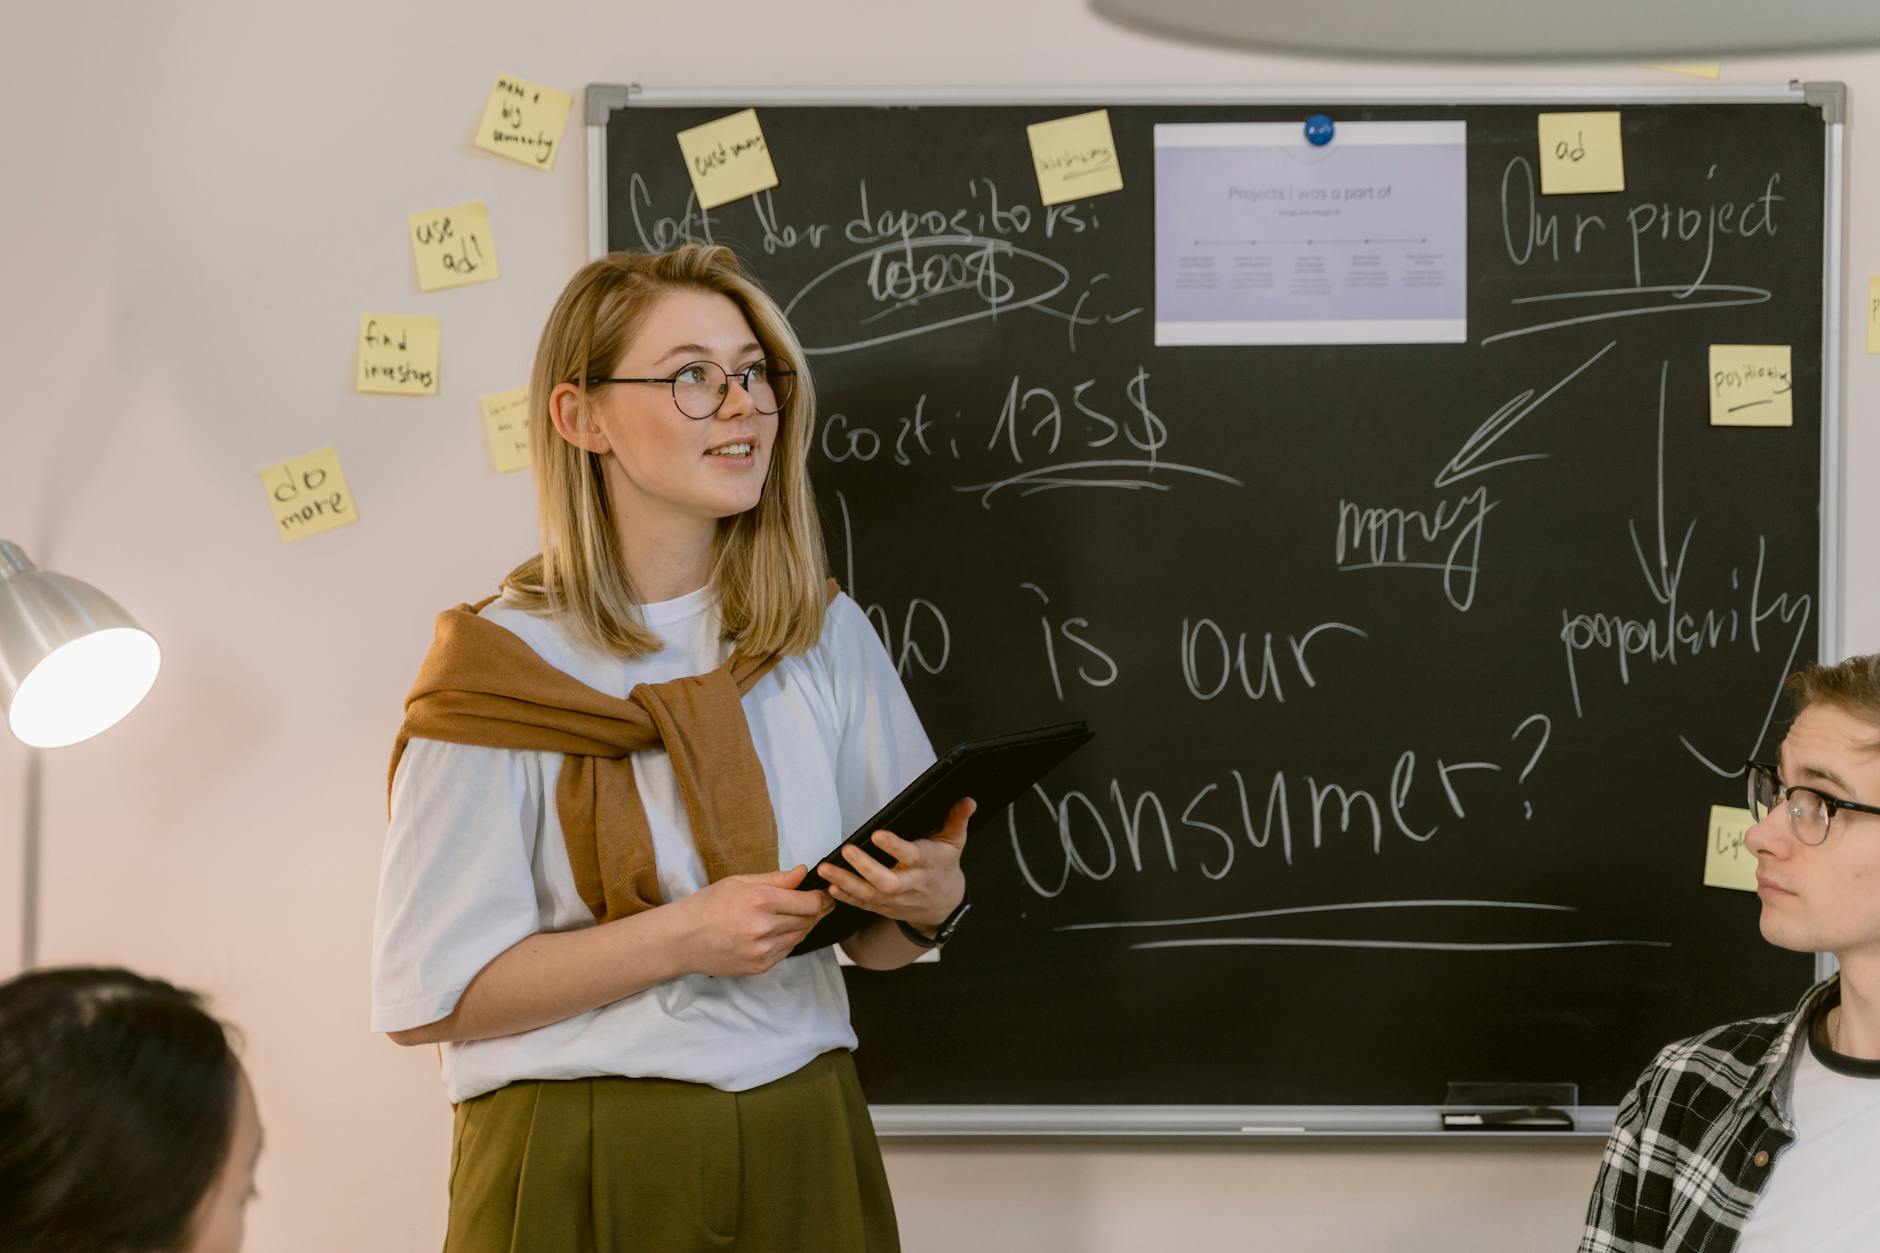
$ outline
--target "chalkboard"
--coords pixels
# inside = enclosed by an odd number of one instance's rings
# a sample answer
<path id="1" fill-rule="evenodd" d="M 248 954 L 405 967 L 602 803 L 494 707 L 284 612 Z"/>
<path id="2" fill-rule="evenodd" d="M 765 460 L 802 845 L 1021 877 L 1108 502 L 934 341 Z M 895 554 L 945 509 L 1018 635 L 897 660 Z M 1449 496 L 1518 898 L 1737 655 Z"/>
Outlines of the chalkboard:
<path id="1" fill-rule="evenodd" d="M 875 622 L 936 745 L 1072 717 L 1090 720 L 1099 739 L 967 849 L 975 913 L 938 963 L 889 974 L 848 971 L 863 1083 L 877 1111 L 970 1109 L 999 1127 L 1126 1129 L 1129 1111 L 1434 1109 L 1451 1081 L 1575 1082 L 1583 1106 L 1610 1108 L 1662 1043 L 1724 1020 L 1785 1010 L 1814 977 L 1814 960 L 1764 943 L 1754 895 L 1701 885 L 1711 805 L 1743 805 L 1741 761 L 1781 739 L 1781 678 L 1827 649 L 1824 573 L 1838 515 L 1823 457 L 1837 441 L 1824 338 L 1830 293 L 1839 88 L 1794 88 L 1754 98 L 1678 93 L 1343 101 L 1067 97 L 893 102 L 589 89 L 597 250 L 726 242 L 791 314 L 819 392 L 813 475 L 835 574 Z M 1155 128 L 1172 123 L 1299 122 L 1321 108 L 1338 124 L 1431 120 L 1466 124 L 1466 343 L 1157 347 Z M 755 104 L 780 185 L 701 212 L 674 133 Z M 1538 112 L 1621 110 L 1625 190 L 1545 197 L 1536 186 Z M 1125 185 L 1117 193 L 1041 206 L 1026 126 L 1105 107 Z M 1710 425 L 1710 345 L 1789 345 L 1793 426 L 1763 429 Z"/>

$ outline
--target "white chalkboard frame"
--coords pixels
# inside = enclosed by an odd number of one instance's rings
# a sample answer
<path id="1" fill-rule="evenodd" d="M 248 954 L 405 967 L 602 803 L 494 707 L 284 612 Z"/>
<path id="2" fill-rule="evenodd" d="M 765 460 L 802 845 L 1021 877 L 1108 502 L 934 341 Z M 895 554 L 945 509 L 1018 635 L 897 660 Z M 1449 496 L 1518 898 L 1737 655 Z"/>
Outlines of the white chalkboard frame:
<path id="1" fill-rule="evenodd" d="M 847 106 L 1012 105 L 1100 100 L 1131 106 L 1195 104 L 1300 105 L 1301 115 L 1352 105 L 1627 105 L 1807 104 L 1820 110 L 1826 134 L 1824 206 L 1823 347 L 1818 655 L 1828 659 L 1843 656 L 1842 584 L 1843 480 L 1845 459 L 1842 243 L 1845 229 L 1847 87 L 1841 82 L 1792 82 L 1786 85 L 1572 86 L 1123 87 L 1119 86 L 790 88 L 674 87 L 592 84 L 585 89 L 588 258 L 606 254 L 607 198 L 606 125 L 614 112 L 637 103 L 673 106 Z M 1079 1105 L 874 1105 L 870 1111 L 878 1134 L 901 1139 L 1280 1140 L 1441 1140 L 1480 1143 L 1479 1137 L 1441 1130 L 1441 1107 L 1432 1105 L 1197 1106 Z M 1604 1139 L 1614 1123 L 1616 1106 L 1577 1106 L 1573 1131 L 1498 1133 L 1497 1143 Z M 1836 969 L 1832 956 L 1817 956 L 1818 978 Z"/>

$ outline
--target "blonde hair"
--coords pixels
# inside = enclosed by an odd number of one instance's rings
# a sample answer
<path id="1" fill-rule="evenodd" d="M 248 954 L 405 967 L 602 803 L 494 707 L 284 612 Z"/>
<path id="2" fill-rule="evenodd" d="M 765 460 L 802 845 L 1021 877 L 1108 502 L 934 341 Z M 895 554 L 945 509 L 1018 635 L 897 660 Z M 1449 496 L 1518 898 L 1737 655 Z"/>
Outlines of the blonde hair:
<path id="1" fill-rule="evenodd" d="M 821 635 L 828 563 L 806 464 L 816 398 L 800 345 L 779 307 L 742 269 L 728 247 L 688 244 L 667 252 L 615 252 L 585 265 L 569 282 L 550 313 L 538 346 L 529 387 L 530 436 L 538 498 L 541 552 L 507 575 L 502 587 L 524 610 L 557 616 L 589 642 L 621 656 L 636 657 L 660 650 L 660 640 L 642 621 L 637 594 L 621 553 L 602 457 L 570 443 L 557 432 L 548 407 L 554 388 L 568 382 L 581 389 L 581 416 L 585 418 L 588 377 L 609 373 L 638 334 L 658 297 L 676 288 L 722 293 L 739 307 L 766 354 L 784 359 L 796 371 L 795 384 L 779 418 L 778 433 L 759 502 L 752 510 L 720 521 L 710 577 L 725 633 L 748 656 L 784 655 L 809 650 Z"/>
<path id="2" fill-rule="evenodd" d="M 1812 664 L 1789 676 L 1786 681 L 1798 714 L 1810 705 L 1821 704 L 1837 709 L 1861 720 L 1880 732 L 1880 654 L 1849 657 L 1836 665 Z M 1868 745 L 1880 750 L 1880 736 Z"/>

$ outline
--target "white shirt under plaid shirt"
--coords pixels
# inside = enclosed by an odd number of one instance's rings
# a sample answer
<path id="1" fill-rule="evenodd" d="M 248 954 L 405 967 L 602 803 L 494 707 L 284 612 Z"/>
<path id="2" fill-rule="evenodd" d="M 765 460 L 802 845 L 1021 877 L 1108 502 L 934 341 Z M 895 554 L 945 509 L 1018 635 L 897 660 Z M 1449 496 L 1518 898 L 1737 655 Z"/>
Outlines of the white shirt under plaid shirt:
<path id="1" fill-rule="evenodd" d="M 1838 974 L 1813 987 L 1790 1015 L 1735 1022 L 1663 1048 L 1619 1107 L 1589 1207 L 1579 1253 L 1644 1253 L 1648 1250 L 1678 1250 L 1682 1253 L 1730 1253 L 1784 1149 L 1795 1139 L 1790 1099 L 1796 1044 L 1822 1002 L 1838 995 Z"/>

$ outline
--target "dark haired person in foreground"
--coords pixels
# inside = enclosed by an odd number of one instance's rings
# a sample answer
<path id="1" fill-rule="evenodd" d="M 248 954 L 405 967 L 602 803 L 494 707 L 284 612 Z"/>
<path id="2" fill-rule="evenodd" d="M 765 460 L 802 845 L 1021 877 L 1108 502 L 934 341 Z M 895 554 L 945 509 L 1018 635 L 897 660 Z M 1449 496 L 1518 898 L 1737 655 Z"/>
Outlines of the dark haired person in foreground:
<path id="1" fill-rule="evenodd" d="M 1850 1253 L 1880 1249 L 1880 1194 L 1872 1170 L 1880 1155 L 1880 653 L 1802 670 L 1788 681 L 1798 711 L 1774 763 L 1747 763 L 1753 825 L 1745 845 L 1757 857 L 1762 934 L 1781 948 L 1834 954 L 1841 970 L 1809 991 L 1791 1014 L 1727 1025 L 1664 1048 L 1620 1107 L 1588 1212 L 1580 1253 L 1689 1249 L 1712 1253 L 1770 1253 L 1780 1250 Z"/>
<path id="2" fill-rule="evenodd" d="M 31 972 L 0 985 L 0 1249 L 10 1253 L 238 1253 L 261 1140 L 256 1101 L 223 1026 L 205 1012 L 198 996 L 119 969 L 69 968 Z"/>

